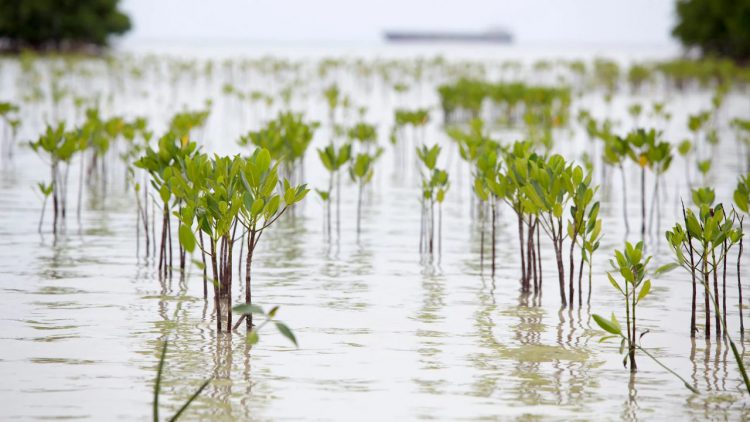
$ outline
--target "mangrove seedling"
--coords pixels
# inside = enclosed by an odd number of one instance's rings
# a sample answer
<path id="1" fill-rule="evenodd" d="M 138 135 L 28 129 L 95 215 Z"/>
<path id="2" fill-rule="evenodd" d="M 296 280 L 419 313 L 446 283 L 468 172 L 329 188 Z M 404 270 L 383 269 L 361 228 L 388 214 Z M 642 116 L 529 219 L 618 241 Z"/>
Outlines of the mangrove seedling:
<path id="1" fill-rule="evenodd" d="M 441 148 L 437 144 L 430 148 L 423 146 L 417 149 L 417 155 L 422 164 L 423 168 L 420 172 L 422 175 L 421 216 L 420 243 L 420 253 L 425 252 L 432 256 L 434 252 L 435 236 L 435 212 L 434 214 L 435 203 L 438 203 L 438 222 L 437 226 L 438 238 L 438 247 L 440 252 L 442 247 L 441 243 L 442 221 L 442 203 L 449 186 L 448 177 L 448 173 L 444 170 L 436 168 L 437 160 Z"/>
<path id="2" fill-rule="evenodd" d="M 288 179 L 284 179 L 280 191 L 276 191 L 279 184 L 278 168 L 279 163 L 272 163 L 270 154 L 267 150 L 258 148 L 249 159 L 244 160 L 244 165 L 239 174 L 241 183 L 245 190 L 242 194 L 243 205 L 240 209 L 239 220 L 247 231 L 247 246 L 245 280 L 245 304 L 252 304 L 252 287 L 251 267 L 253 258 L 262 234 L 289 209 L 303 200 L 309 191 L 306 184 L 292 185 Z M 247 314 L 246 319 L 248 332 L 253 328 L 252 314 Z M 283 199 L 283 207 L 280 205 Z"/>
<path id="3" fill-rule="evenodd" d="M 594 320 L 601 329 L 610 334 L 602 337 L 600 341 L 605 341 L 614 338 L 621 338 L 621 344 L 627 343 L 627 337 L 622 334 L 622 329 L 613 312 L 609 320 L 597 314 L 593 315 Z M 647 350 L 640 345 L 640 340 L 634 344 L 635 348 L 647 356 L 665 370 L 680 380 L 687 389 L 696 394 L 699 394 L 699 390 L 694 386 L 687 382 L 685 379 L 663 363 Z M 628 355 L 626 354 L 624 361 L 628 358 Z"/>
<path id="4" fill-rule="evenodd" d="M 341 190 L 340 175 L 339 171 L 351 158 L 351 144 L 345 144 L 337 149 L 333 142 L 322 149 L 318 149 L 318 153 L 321 161 L 326 169 L 330 173 L 327 193 L 329 198 L 324 199 L 328 205 L 326 208 L 326 217 L 329 239 L 331 235 L 331 217 L 330 196 L 332 196 L 334 191 L 334 180 L 336 180 L 336 192 L 335 196 L 336 204 L 336 220 L 337 233 L 340 233 L 340 210 Z"/>
<path id="5" fill-rule="evenodd" d="M 59 220 L 65 221 L 67 206 L 67 184 L 71 158 L 79 149 L 77 131 L 65 132 L 65 125 L 61 123 L 54 127 L 48 126 L 43 134 L 35 141 L 29 142 L 29 146 L 46 161 L 50 168 L 51 180 L 47 186 L 51 187 L 51 192 L 53 203 L 53 233 L 57 234 L 60 227 Z"/>
<path id="6" fill-rule="evenodd" d="M 627 358 L 629 362 L 631 372 L 637 372 L 637 366 L 635 358 L 637 331 L 636 324 L 637 320 L 636 313 L 638 303 L 648 295 L 651 289 L 651 281 L 647 278 L 647 267 L 652 257 L 648 256 L 644 260 L 643 251 L 643 242 L 639 242 L 634 246 L 627 241 L 624 251 L 615 250 L 615 261 L 609 261 L 612 267 L 624 280 L 623 287 L 616 281 L 611 272 L 606 273 L 611 284 L 623 297 L 625 301 L 626 333 L 623 340 L 628 348 Z M 599 319 L 595 320 L 599 323 Z"/>
<path id="7" fill-rule="evenodd" d="M 574 252 L 578 237 L 581 238 L 582 249 L 578 280 L 578 298 L 579 306 L 582 306 L 582 287 L 581 282 L 583 266 L 583 262 L 586 252 L 582 247 L 589 246 L 591 255 L 598 245 L 585 242 L 587 235 L 595 239 L 599 234 L 595 232 L 599 206 L 598 202 L 593 201 L 599 186 L 593 187 L 591 181 L 592 177 L 591 172 L 587 172 L 585 179 L 578 175 L 584 171 L 579 166 L 573 170 L 573 189 L 571 193 L 572 201 L 570 212 L 571 217 L 568 221 L 567 231 L 570 242 L 569 261 L 569 299 L 571 306 L 574 302 L 574 277 L 575 271 Z M 591 286 L 589 281 L 589 296 L 590 294 Z"/>
<path id="8" fill-rule="evenodd" d="M 172 269 L 171 224 L 170 211 L 179 202 L 173 196 L 172 187 L 172 176 L 176 176 L 182 171 L 180 167 L 186 159 L 197 155 L 197 144 L 191 141 L 185 136 L 179 137 L 173 132 L 169 132 L 159 139 L 157 151 L 148 146 L 143 156 L 134 163 L 135 167 L 146 170 L 151 176 L 151 185 L 162 201 L 162 226 L 158 268 L 161 276 L 165 278 Z"/>
<path id="9" fill-rule="evenodd" d="M 364 153 L 357 154 L 352 161 L 349 168 L 349 171 L 352 181 L 356 183 L 358 188 L 357 201 L 357 233 L 359 237 L 361 230 L 361 212 L 363 192 L 365 186 L 372 180 L 374 173 L 374 164 L 378 157 L 379 158 L 383 151 L 381 147 L 379 147 L 374 154 Z"/>

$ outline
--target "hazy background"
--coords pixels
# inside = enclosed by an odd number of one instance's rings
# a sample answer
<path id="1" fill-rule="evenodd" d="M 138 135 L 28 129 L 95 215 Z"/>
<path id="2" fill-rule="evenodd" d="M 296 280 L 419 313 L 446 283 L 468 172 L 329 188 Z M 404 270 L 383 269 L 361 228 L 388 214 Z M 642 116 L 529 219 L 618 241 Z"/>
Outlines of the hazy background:
<path id="1" fill-rule="evenodd" d="M 495 26 L 504 27 L 512 32 L 518 45 L 532 45 L 620 46 L 677 48 L 670 35 L 674 19 L 674 0 L 382 0 L 363 1 L 357 0 L 123 0 L 122 9 L 132 17 L 133 30 L 120 41 L 124 47 L 137 46 L 157 42 L 258 42 L 300 45 L 307 44 L 380 42 L 384 29 L 449 29 L 479 31 Z"/>

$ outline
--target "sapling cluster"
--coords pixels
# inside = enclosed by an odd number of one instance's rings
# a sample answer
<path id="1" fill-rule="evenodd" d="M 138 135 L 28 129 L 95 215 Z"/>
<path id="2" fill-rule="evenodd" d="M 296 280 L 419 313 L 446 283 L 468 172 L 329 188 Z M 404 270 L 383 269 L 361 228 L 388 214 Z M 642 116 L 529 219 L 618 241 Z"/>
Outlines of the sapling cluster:
<path id="1" fill-rule="evenodd" d="M 474 189 L 478 197 L 485 201 L 489 201 L 492 218 L 493 258 L 493 275 L 495 258 L 494 233 L 495 208 L 498 201 L 505 201 L 517 215 L 521 271 L 521 287 L 525 291 L 541 292 L 541 267 L 540 232 L 544 232 L 553 243 L 558 272 L 558 279 L 562 306 L 573 306 L 575 295 L 575 246 L 580 242 L 587 250 L 589 259 L 598 246 L 600 231 L 596 228 L 598 224 L 598 203 L 592 201 L 598 188 L 592 185 L 590 172 L 586 175 L 582 167 L 569 163 L 560 155 L 546 157 L 533 153 L 531 142 L 517 142 L 509 149 L 498 148 L 494 151 L 486 152 L 478 157 Z M 563 256 L 563 242 L 567 238 L 569 242 L 569 273 L 568 288 L 565 287 L 565 272 Z M 578 284 L 581 289 L 582 273 L 579 269 Z M 570 214 L 570 220 L 565 220 L 565 212 Z M 579 292 L 579 306 L 582 302 L 582 296 Z"/>
<path id="2" fill-rule="evenodd" d="M 676 259 L 674 264 L 663 267 L 662 272 L 680 266 L 690 273 L 692 284 L 692 292 L 690 330 L 691 337 L 695 337 L 698 328 L 696 321 L 697 295 L 696 287 L 699 283 L 704 289 L 704 305 L 705 321 L 703 329 L 706 340 L 711 338 L 711 297 L 715 298 L 714 314 L 715 320 L 714 327 L 717 339 L 722 336 L 722 330 L 726 323 L 726 283 L 727 261 L 730 250 L 739 243 L 743 234 L 739 226 L 739 217 L 734 210 L 726 211 L 723 204 L 714 204 L 714 191 L 707 189 L 699 189 L 693 194 L 698 209 L 683 208 L 683 224 L 677 223 L 672 230 L 666 232 L 666 239 Z M 721 292 L 718 285 L 720 275 L 722 282 Z M 713 292 L 709 289 L 713 281 Z M 723 309 L 718 308 L 720 302 Z M 724 329 L 724 335 L 728 334 Z"/>
<path id="3" fill-rule="evenodd" d="M 177 198 L 173 195 L 172 178 L 181 171 L 181 167 L 186 159 L 197 156 L 197 144 L 188 140 L 187 136 L 179 137 L 173 132 L 168 132 L 158 140 L 157 149 L 147 147 L 143 155 L 134 163 L 135 167 L 142 169 L 148 172 L 150 176 L 150 184 L 161 200 L 161 231 L 158 256 L 158 269 L 160 277 L 166 277 L 171 273 L 173 266 L 173 255 L 171 221 L 170 214 L 175 207 L 182 208 L 181 198 Z M 144 224 L 148 221 L 147 210 L 148 206 L 146 202 L 143 215 Z M 184 260 L 181 260 L 182 268 L 184 270 Z M 154 225 L 152 222 L 152 230 L 155 230 Z M 145 229 L 148 233 L 148 227 L 144 226 Z"/>
<path id="4" fill-rule="evenodd" d="M 691 275 L 692 285 L 692 293 L 690 335 L 694 337 L 697 330 L 696 315 L 696 283 L 702 284 L 704 296 L 704 336 L 709 341 L 711 336 L 711 306 L 713 306 L 716 339 L 724 338 L 728 341 L 748 393 L 750 395 L 750 383 L 744 363 L 727 325 L 726 286 L 727 258 L 731 249 L 741 241 L 743 234 L 741 226 L 741 219 L 734 210 L 727 212 L 722 204 L 714 204 L 713 191 L 703 190 L 696 193 L 697 210 L 683 208 L 683 225 L 678 223 L 672 230 L 666 233 L 667 241 L 675 256 L 676 261 L 661 268 L 658 272 L 665 272 L 678 267 L 685 269 Z M 719 273 L 721 273 L 721 292 L 719 288 Z M 739 278 L 738 273 L 738 289 L 740 289 Z M 713 292 L 711 286 L 713 280 Z"/>
<path id="5" fill-rule="evenodd" d="M 245 304 L 252 304 L 252 261 L 262 235 L 288 208 L 301 201 L 309 191 L 305 185 L 292 186 L 287 179 L 281 180 L 278 174 L 279 162 L 273 163 L 268 150 L 257 148 L 248 159 L 240 156 L 211 158 L 204 154 L 189 155 L 169 173 L 168 182 L 182 206 L 176 214 L 180 221 L 179 237 L 181 245 L 190 253 L 199 245 L 203 257 L 209 256 L 212 276 L 217 330 L 222 332 L 221 297 L 230 300 L 232 296 L 233 250 L 238 228 L 246 232 L 245 283 Z M 227 307 L 227 331 L 232 328 L 232 316 L 231 307 Z M 245 316 L 248 332 L 252 327 L 252 314 Z M 204 234 L 209 244 L 204 243 Z M 194 234 L 198 231 L 198 241 Z"/>

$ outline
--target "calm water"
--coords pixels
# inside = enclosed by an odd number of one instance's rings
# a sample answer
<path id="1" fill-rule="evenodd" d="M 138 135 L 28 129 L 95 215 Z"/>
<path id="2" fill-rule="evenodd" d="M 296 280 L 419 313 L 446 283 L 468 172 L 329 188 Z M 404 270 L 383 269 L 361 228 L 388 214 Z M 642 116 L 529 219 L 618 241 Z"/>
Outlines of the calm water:
<path id="1" fill-rule="evenodd" d="M 323 209 L 319 199 L 310 194 L 293 219 L 285 219 L 264 236 L 254 266 L 254 296 L 261 305 L 281 305 L 279 317 L 294 329 L 301 347 L 294 349 L 276 332 L 266 331 L 251 352 L 241 333 L 216 335 L 212 300 L 203 300 L 200 270 L 192 268 L 187 276 L 160 281 L 151 262 L 136 255 L 136 215 L 131 193 L 123 189 L 121 169 L 115 168 L 106 198 L 85 190 L 81 223 L 69 215 L 65 236 L 37 235 L 41 201 L 33 186 L 47 176 L 47 167 L 29 148 L 19 148 L 11 163 L 4 163 L 0 177 L 0 328 L 0 418 L 5 419 L 149 419 L 152 389 L 161 342 L 170 339 L 164 378 L 162 414 L 169 415 L 208 377 L 215 379 L 185 415 L 186 419 L 337 419 L 531 419 L 738 420 L 750 417 L 749 402 L 727 344 L 689 339 L 690 280 L 678 271 L 655 280 L 653 294 L 640 306 L 640 328 L 651 330 L 642 343 L 702 391 L 693 396 L 675 379 L 642 356 L 634 379 L 622 365 L 616 342 L 598 343 L 601 335 L 589 315 L 620 310 L 619 299 L 604 275 L 613 248 L 621 248 L 625 237 L 619 176 L 600 192 L 606 237 L 595 261 L 591 306 L 560 311 L 551 244 L 543 240 L 544 288 L 540 306 L 519 293 L 516 224 L 510 209 L 501 206 L 498 236 L 498 271 L 494 278 L 480 268 L 478 225 L 472 218 L 469 172 L 440 128 L 435 86 L 446 76 L 427 71 L 424 83 L 397 97 L 376 76 L 363 83 L 351 67 L 340 69 L 323 81 L 315 77 L 315 60 L 308 60 L 298 72 L 269 77 L 253 70 L 229 71 L 216 63 L 212 77 L 186 75 L 171 81 L 166 64 L 139 80 L 110 78 L 97 63 L 92 77 L 66 76 L 70 90 L 84 95 L 102 92 L 102 114 L 147 115 L 158 133 L 174 112 L 213 99 L 212 117 L 198 137 L 206 150 L 227 153 L 240 152 L 235 139 L 273 113 L 220 94 L 224 83 L 276 93 L 295 77 L 306 81 L 291 106 L 325 123 L 326 109 L 319 92 L 334 79 L 356 104 L 369 106 L 367 120 L 378 124 L 386 153 L 377 164 L 375 180 L 365 194 L 362 235 L 356 238 L 356 187 L 345 182 L 340 235 L 326 241 L 322 231 Z M 425 264 L 419 255 L 419 188 L 414 170 L 398 173 L 387 137 L 394 107 L 435 107 L 425 139 L 445 145 L 439 165 L 449 169 L 453 182 L 443 210 L 443 243 L 440 261 Z M 695 90 L 681 96 L 658 89 L 633 97 L 625 87 L 608 107 L 596 91 L 576 98 L 573 105 L 618 118 L 623 132 L 633 124 L 624 109 L 634 101 L 666 100 L 674 116 L 665 136 L 673 141 L 684 139 L 686 114 L 708 108 L 711 92 Z M 731 94 L 722 112 L 721 142 L 708 183 L 716 186 L 719 200 L 728 200 L 743 166 L 726 121 L 750 111 L 746 96 Z M 661 228 L 649 237 L 649 251 L 659 266 L 672 259 L 659 234 L 674 223 L 679 196 L 688 193 L 682 160 L 678 158 L 666 178 Z M 306 157 L 306 180 L 317 188 L 329 183 L 313 149 L 328 142 L 328 131 L 324 123 Z M 558 150 L 573 159 L 590 147 L 581 128 L 556 132 Z M 22 139 L 34 138 L 51 114 L 49 102 L 24 109 Z M 21 96 L 16 62 L 3 60 L 0 69 L 0 100 Z M 636 170 L 630 169 L 629 196 L 631 227 L 640 226 Z M 730 326 L 738 328 L 734 271 L 729 272 Z M 78 177 L 76 160 L 70 174 L 71 205 L 75 206 Z M 527 80 L 553 82 L 554 74 L 522 73 Z M 510 143 L 518 134 L 500 129 L 495 135 Z M 76 119 L 71 105 L 65 118 Z"/>

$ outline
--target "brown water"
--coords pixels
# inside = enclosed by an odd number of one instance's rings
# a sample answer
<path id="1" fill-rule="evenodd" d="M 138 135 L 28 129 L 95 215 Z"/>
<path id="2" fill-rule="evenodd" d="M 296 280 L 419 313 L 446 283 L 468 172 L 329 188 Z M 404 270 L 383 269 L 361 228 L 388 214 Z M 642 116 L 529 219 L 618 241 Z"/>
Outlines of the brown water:
<path id="1" fill-rule="evenodd" d="M 349 65 L 322 82 L 315 77 L 317 60 L 305 60 L 299 71 L 269 78 L 253 70 L 229 71 L 216 61 L 212 77 L 183 75 L 172 83 L 166 61 L 139 80 L 124 76 L 121 87 L 95 62 L 90 79 L 70 74 L 65 78 L 71 90 L 86 95 L 103 92 L 102 114 L 147 115 L 158 132 L 184 103 L 198 108 L 207 97 L 215 103 L 207 126 L 199 138 L 209 151 L 240 152 L 234 141 L 241 132 L 257 126 L 257 107 L 238 103 L 220 94 L 224 81 L 276 94 L 290 78 L 305 81 L 292 106 L 325 123 L 326 109 L 319 91 L 335 78 L 356 104 L 369 106 L 367 120 L 378 123 L 386 154 L 377 164 L 375 181 L 365 194 L 362 235 L 356 238 L 356 187 L 345 182 L 340 236 L 327 241 L 322 232 L 322 203 L 310 194 L 294 219 L 284 219 L 264 237 L 255 263 L 255 296 L 261 305 L 281 305 L 279 317 L 294 329 L 301 347 L 294 349 L 276 332 L 263 332 L 260 344 L 251 350 L 240 333 L 216 335 L 212 301 L 203 300 L 200 271 L 193 267 L 187 276 L 160 281 L 151 262 L 136 256 L 135 207 L 116 169 L 106 198 L 85 191 L 81 223 L 69 214 L 66 233 L 55 240 L 49 232 L 40 237 L 36 231 L 41 205 L 33 186 L 47 176 L 47 167 L 30 149 L 18 149 L 12 163 L 4 163 L 0 179 L 0 310 L 0 416 L 4 419 L 149 419 L 153 384 L 161 341 L 170 339 L 163 384 L 162 415 L 171 415 L 207 376 L 214 380 L 184 416 L 188 419 L 512 419 L 746 419 L 750 413 L 736 365 L 726 344 L 689 339 L 690 280 L 679 271 L 654 280 L 653 294 L 640 306 L 639 326 L 650 331 L 642 344 L 702 391 L 696 396 L 643 355 L 634 378 L 622 367 L 617 342 L 599 343 L 601 335 L 589 315 L 620 310 L 619 299 L 604 275 L 613 248 L 621 248 L 625 238 L 619 177 L 600 193 L 606 235 L 594 265 L 594 289 L 590 306 L 561 311 L 550 244 L 543 240 L 544 290 L 539 307 L 518 291 L 518 254 L 514 215 L 502 206 L 498 232 L 498 271 L 494 278 L 480 268 L 478 227 L 471 215 L 469 173 L 440 128 L 434 86 L 446 76 L 433 71 L 426 72 L 424 83 L 398 98 L 375 75 L 365 84 Z M 439 166 L 448 167 L 454 181 L 444 206 L 442 256 L 426 265 L 419 255 L 419 189 L 414 172 L 398 175 L 386 136 L 396 107 L 435 107 L 425 139 L 445 145 Z M 674 117 L 665 135 L 670 141 L 684 138 L 686 115 L 709 106 L 710 91 L 666 95 L 660 88 L 633 98 L 625 89 L 606 107 L 597 91 L 575 98 L 573 110 L 581 106 L 619 118 L 623 132 L 632 124 L 624 109 L 633 102 L 666 99 Z M 728 201 L 742 167 L 727 121 L 750 110 L 746 97 L 732 93 L 722 111 L 722 137 L 709 183 L 716 187 L 719 200 Z M 666 179 L 661 232 L 673 224 L 678 197 L 687 193 L 682 160 L 677 158 Z M 306 159 L 306 180 L 315 187 L 326 187 L 328 180 L 313 150 L 329 141 L 324 123 Z M 557 133 L 558 149 L 571 159 L 590 147 L 580 127 Z M 2 100 L 20 96 L 17 62 L 6 58 L 0 66 Z M 47 103 L 24 109 L 22 139 L 34 138 L 52 107 Z M 636 173 L 631 167 L 629 194 L 631 227 L 640 226 Z M 649 237 L 649 248 L 658 266 L 672 259 L 659 233 Z M 729 272 L 730 327 L 738 327 L 734 271 Z M 69 202 L 75 205 L 77 161 L 73 161 Z M 556 79 L 553 75 L 519 72 L 532 81 Z M 507 142 L 517 135 L 502 130 L 496 134 Z M 49 63 L 38 64 L 46 78 Z M 73 107 L 61 106 L 73 120 Z"/>

